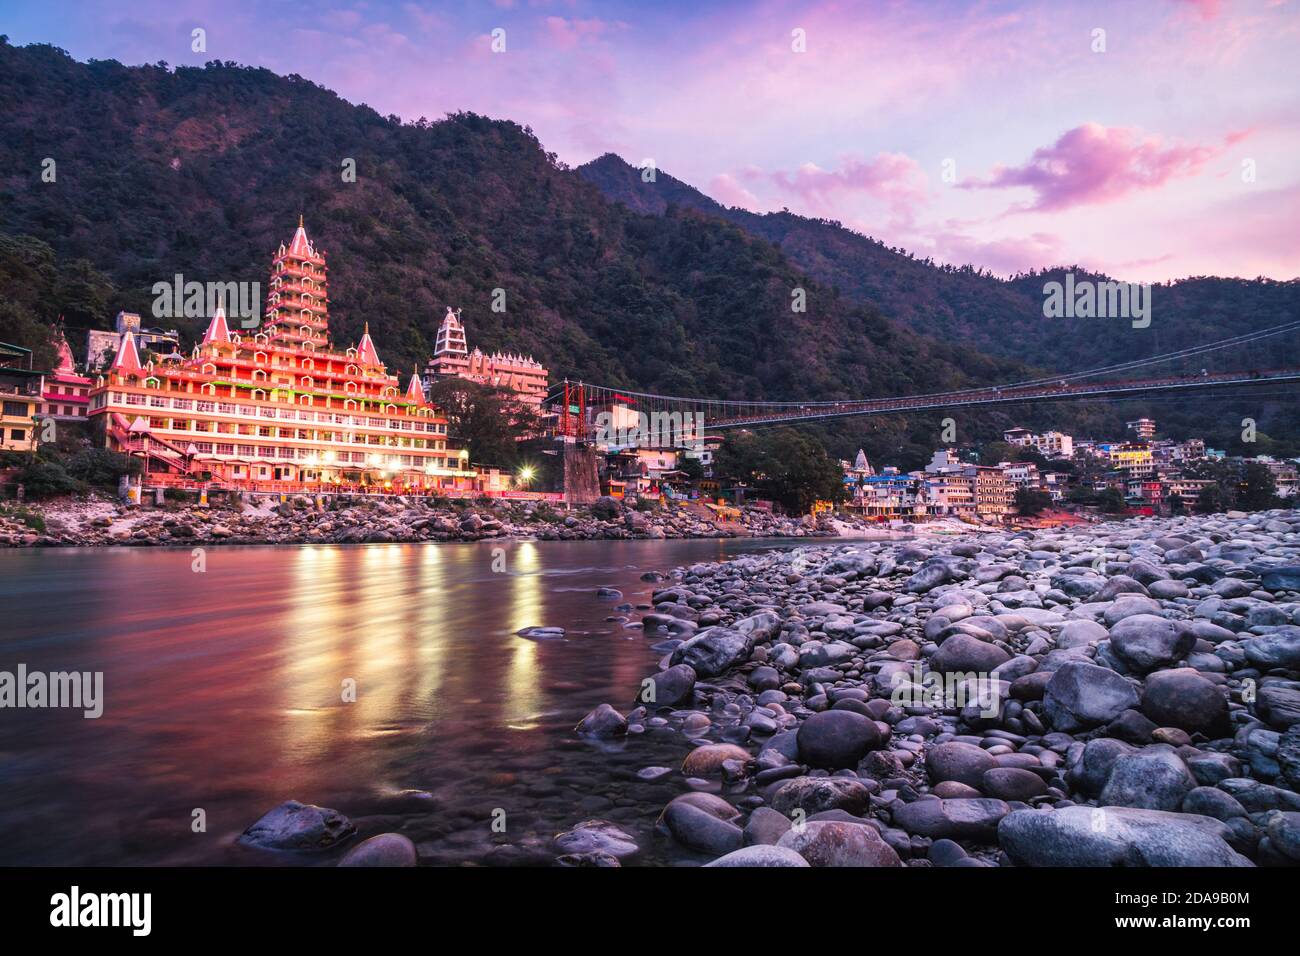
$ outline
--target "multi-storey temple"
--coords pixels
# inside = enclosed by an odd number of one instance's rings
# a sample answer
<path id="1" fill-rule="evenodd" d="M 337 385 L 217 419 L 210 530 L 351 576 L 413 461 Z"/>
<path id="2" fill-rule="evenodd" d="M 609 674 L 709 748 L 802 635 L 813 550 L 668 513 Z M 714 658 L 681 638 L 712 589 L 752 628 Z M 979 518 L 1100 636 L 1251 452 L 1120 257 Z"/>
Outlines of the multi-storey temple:
<path id="1" fill-rule="evenodd" d="M 519 401 L 538 411 L 547 393 L 549 371 L 533 358 L 515 353 L 483 353 L 480 349 L 468 350 L 465 332 L 457 311 L 448 308 L 437 334 L 435 353 L 425 368 L 425 384 L 429 385 L 440 378 L 455 376 L 512 392 Z"/>
<path id="2" fill-rule="evenodd" d="M 358 345 L 342 350 L 330 345 L 326 257 L 308 238 L 301 222 L 288 246 L 281 245 L 273 261 L 265 322 L 258 330 L 232 331 L 220 306 L 190 357 L 142 361 L 131 330 L 122 335 L 112 365 L 91 389 L 90 416 L 104 423 L 109 448 L 145 457 L 147 486 L 210 484 L 261 491 L 354 491 L 421 493 L 473 487 L 466 452 L 447 448 L 447 420 L 426 400 L 417 374 L 404 390 L 380 359 L 367 327 Z"/>

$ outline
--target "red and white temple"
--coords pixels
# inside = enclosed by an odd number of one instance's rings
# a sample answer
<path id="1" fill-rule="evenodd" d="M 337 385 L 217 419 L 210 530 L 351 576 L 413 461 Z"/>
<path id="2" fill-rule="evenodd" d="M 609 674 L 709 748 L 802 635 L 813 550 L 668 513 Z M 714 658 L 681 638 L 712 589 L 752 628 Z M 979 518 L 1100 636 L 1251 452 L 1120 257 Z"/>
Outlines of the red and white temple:
<path id="1" fill-rule="evenodd" d="M 441 378 L 455 376 L 514 393 L 515 399 L 539 411 L 548 391 L 548 370 L 533 358 L 516 353 L 495 352 L 487 355 L 478 349 L 468 350 L 465 332 L 458 313 L 449 307 L 437 333 L 434 357 L 425 366 L 424 381 L 428 385 Z"/>
<path id="2" fill-rule="evenodd" d="M 55 368 L 44 376 L 44 388 L 42 396 L 42 417 L 50 417 L 59 420 L 86 420 L 92 379 L 77 373 L 74 357 L 61 326 L 54 340 L 57 358 Z"/>
<path id="3" fill-rule="evenodd" d="M 383 365 L 367 327 L 358 345 L 341 350 L 330 344 L 326 255 L 311 243 L 301 222 L 288 246 L 281 245 L 273 260 L 265 322 L 258 330 L 231 330 L 220 306 L 190 358 L 143 361 L 130 331 L 122 335 L 111 369 L 97 380 L 90 394 L 90 416 L 104 422 L 108 447 L 145 458 L 148 486 L 219 486 L 257 491 L 419 493 L 472 489 L 475 472 L 470 470 L 466 451 L 447 448 L 447 419 L 426 400 L 418 376 L 413 374 L 407 387 Z"/>

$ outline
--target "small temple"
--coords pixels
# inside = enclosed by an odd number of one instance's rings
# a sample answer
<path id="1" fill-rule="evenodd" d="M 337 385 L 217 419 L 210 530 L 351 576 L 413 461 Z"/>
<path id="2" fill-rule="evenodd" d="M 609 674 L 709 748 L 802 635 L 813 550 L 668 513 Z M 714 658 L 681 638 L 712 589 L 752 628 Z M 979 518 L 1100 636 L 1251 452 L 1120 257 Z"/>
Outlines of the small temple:
<path id="1" fill-rule="evenodd" d="M 44 387 L 42 397 L 42 417 L 49 417 L 58 420 L 86 420 L 88 411 L 90 391 L 93 383 L 89 377 L 77 373 L 74 357 L 61 325 L 62 319 L 53 341 L 56 352 L 56 366 L 44 376 Z"/>
<path id="2" fill-rule="evenodd" d="M 326 256 L 310 241 L 301 220 L 291 240 L 278 248 L 272 263 L 265 320 L 257 331 L 231 330 L 223 307 L 217 307 L 202 338 L 189 357 L 175 356 L 160 362 L 142 361 L 132 330 L 122 333 L 111 366 L 90 388 L 89 415 L 104 423 L 107 447 L 145 457 L 151 486 L 215 482 L 256 491 L 432 493 L 473 488 L 467 452 L 448 447 L 447 418 L 426 399 L 417 375 L 406 386 L 385 368 L 367 325 L 358 345 L 341 349 L 330 342 Z"/>

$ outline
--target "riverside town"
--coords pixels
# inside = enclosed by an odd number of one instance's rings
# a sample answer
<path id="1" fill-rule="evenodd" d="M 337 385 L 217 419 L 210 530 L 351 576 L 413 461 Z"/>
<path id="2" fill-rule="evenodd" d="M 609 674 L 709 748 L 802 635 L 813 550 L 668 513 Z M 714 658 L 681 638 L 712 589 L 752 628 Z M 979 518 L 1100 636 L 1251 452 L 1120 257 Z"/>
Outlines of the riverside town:
<path id="1" fill-rule="evenodd" d="M 0 913 L 7 927 L 179 942 L 289 936 L 297 946 L 428 930 L 428 901 L 490 909 L 509 929 L 553 924 L 558 894 L 532 892 L 549 871 L 582 906 L 584 940 L 658 917 L 683 939 L 766 921 L 837 945 L 860 929 L 892 946 L 924 925 L 967 926 L 1027 946 L 1191 928 L 1229 947 L 1254 928 L 1295 935 L 1284 872 L 1300 867 L 1300 143 L 1294 70 L 1300 3 L 1240 0 L 881 3 L 374 0 L 315 4 L 9 1 L 0 24 Z M 845 915 L 860 888 L 833 873 L 864 868 L 872 905 Z"/>

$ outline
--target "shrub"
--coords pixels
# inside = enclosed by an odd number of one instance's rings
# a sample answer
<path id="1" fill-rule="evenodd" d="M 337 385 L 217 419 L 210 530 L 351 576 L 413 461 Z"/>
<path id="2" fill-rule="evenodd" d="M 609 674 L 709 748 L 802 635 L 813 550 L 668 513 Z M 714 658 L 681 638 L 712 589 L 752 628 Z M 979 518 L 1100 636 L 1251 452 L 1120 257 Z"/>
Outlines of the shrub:
<path id="1" fill-rule="evenodd" d="M 77 452 L 67 460 L 66 469 L 71 477 L 91 485 L 115 489 L 121 477 L 137 475 L 141 470 L 140 460 L 103 448 L 86 448 Z"/>
<path id="2" fill-rule="evenodd" d="M 56 462 L 37 459 L 28 463 L 18 474 L 17 481 L 23 486 L 25 495 L 36 500 L 83 491 L 85 486 L 67 473 L 62 465 Z"/>

